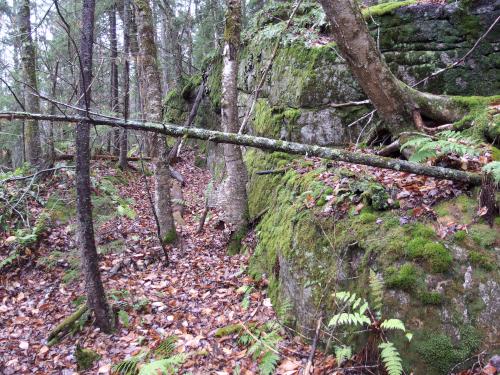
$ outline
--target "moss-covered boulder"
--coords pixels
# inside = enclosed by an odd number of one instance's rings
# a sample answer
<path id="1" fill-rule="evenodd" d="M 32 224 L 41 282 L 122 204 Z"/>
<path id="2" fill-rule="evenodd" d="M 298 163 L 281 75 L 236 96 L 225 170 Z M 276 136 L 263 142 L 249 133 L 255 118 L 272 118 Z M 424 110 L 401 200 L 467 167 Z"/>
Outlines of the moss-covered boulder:
<path id="1" fill-rule="evenodd" d="M 384 187 L 363 180 L 362 176 L 338 171 L 340 181 L 347 181 L 335 192 L 320 179 L 324 170 L 300 168 L 295 164 L 302 162 L 282 153 L 267 154 L 260 151 L 252 151 L 245 154 L 250 177 L 249 190 L 250 216 L 261 218 L 257 228 L 258 244 L 251 259 L 250 270 L 256 279 L 264 275 L 269 279 L 269 293 L 275 305 L 288 301 L 292 304 L 296 327 L 307 334 L 314 327 L 317 309 L 323 310 L 326 317 L 333 315 L 332 292 L 342 290 L 355 291 L 366 298 L 369 270 L 373 270 L 385 281 L 386 287 L 383 312 L 403 320 L 408 329 L 414 333 L 412 344 L 402 350 L 407 367 L 416 369 L 416 373 L 442 374 L 480 349 L 497 350 L 498 322 L 500 311 L 500 276 L 498 267 L 499 225 L 492 228 L 472 220 L 476 197 L 460 196 L 437 206 L 438 219 L 434 221 L 399 220 L 409 214 L 390 207 Z M 328 209 L 328 202 L 341 198 L 347 192 L 363 198 L 364 208 L 359 212 L 353 209 L 342 215 Z M 441 238 L 436 231 L 446 221 L 452 220 L 458 224 L 468 224 L 468 233 Z M 254 174 L 257 170 L 281 169 L 285 173 L 262 176 Z"/>

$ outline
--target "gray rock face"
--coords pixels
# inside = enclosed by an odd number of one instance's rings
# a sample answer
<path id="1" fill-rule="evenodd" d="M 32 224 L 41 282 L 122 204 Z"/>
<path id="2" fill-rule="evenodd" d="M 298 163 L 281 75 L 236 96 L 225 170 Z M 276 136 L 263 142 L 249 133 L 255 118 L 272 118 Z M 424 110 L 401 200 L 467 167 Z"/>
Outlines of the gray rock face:
<path id="1" fill-rule="evenodd" d="M 365 128 L 366 121 L 346 127 L 369 110 L 368 106 L 353 106 L 334 109 L 330 104 L 364 100 L 365 96 L 340 57 L 333 43 L 317 47 L 306 47 L 301 41 L 280 48 L 259 97 L 265 98 L 271 108 L 289 108 L 300 109 L 301 115 L 296 124 L 283 129 L 273 129 L 267 136 L 280 134 L 282 138 L 322 145 L 342 145 L 356 141 L 362 132 L 361 141 L 369 135 L 376 118 Z M 375 18 L 376 23 L 368 19 L 369 25 L 389 66 L 398 77 L 409 85 L 413 85 L 464 56 L 500 13 L 499 0 L 473 2 L 472 9 L 465 9 L 457 2 L 443 5 L 427 3 L 402 7 L 390 13 Z M 463 64 L 422 82 L 416 87 L 421 90 L 440 94 L 461 95 L 490 95 L 500 92 L 500 29 L 494 28 Z M 260 37 L 250 40 L 244 50 L 239 72 L 239 87 L 246 100 L 240 100 L 241 113 L 245 113 L 251 101 L 247 95 L 252 92 L 271 56 L 274 42 L 263 43 Z"/>

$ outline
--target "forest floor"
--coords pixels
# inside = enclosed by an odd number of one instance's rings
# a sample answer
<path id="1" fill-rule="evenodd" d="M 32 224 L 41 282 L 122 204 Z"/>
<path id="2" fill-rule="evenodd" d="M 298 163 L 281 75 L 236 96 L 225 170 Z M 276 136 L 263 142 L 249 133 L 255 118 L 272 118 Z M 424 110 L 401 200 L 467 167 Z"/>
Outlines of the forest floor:
<path id="1" fill-rule="evenodd" d="M 111 301 L 122 300 L 129 303 L 118 327 L 112 335 L 104 334 L 90 324 L 85 325 L 80 332 L 65 337 L 55 346 L 47 346 L 47 337 L 52 329 L 75 310 L 75 302 L 80 301 L 85 294 L 83 282 L 76 270 L 70 271 L 71 263 L 75 262 L 74 215 L 68 222 L 53 226 L 36 251 L 36 256 L 23 266 L 11 268 L 8 274 L 0 275 L 0 373 L 9 374 L 74 374 L 77 370 L 75 351 L 77 346 L 96 351 L 101 357 L 85 374 L 106 374 L 111 372 L 112 365 L 147 348 L 153 348 L 164 338 L 175 334 L 179 338 L 176 351 L 190 354 L 182 368 L 182 372 L 230 374 L 238 367 L 241 374 L 258 373 L 257 364 L 247 352 L 248 348 L 238 344 L 236 335 L 217 337 L 215 333 L 218 328 L 241 323 L 246 327 L 276 319 L 263 282 L 257 285 L 245 274 L 249 255 L 228 256 L 226 252 L 227 234 L 217 226 L 218 221 L 217 212 L 211 211 L 202 234 L 196 234 L 200 215 L 204 208 L 204 195 L 210 176 L 206 170 L 195 167 L 193 154 L 185 151 L 182 161 L 175 166 L 185 179 L 183 190 L 185 224 L 180 226 L 183 245 L 170 251 L 170 265 L 166 266 L 156 235 L 144 178 L 140 172 L 119 173 L 109 164 L 97 163 L 93 165 L 93 174 L 97 180 L 120 174 L 127 180 L 118 186 L 120 196 L 124 199 L 133 198 L 131 206 L 137 214 L 133 219 L 124 215 L 117 215 L 96 224 L 96 241 L 100 250 L 100 268 L 105 288 Z M 303 369 L 311 348 L 299 340 L 284 335 L 280 347 L 281 360 L 278 373 L 292 375 Z M 61 174 L 53 179 L 46 190 L 39 193 L 46 199 L 55 194 L 64 195 L 75 204 L 68 186 L 72 186 L 73 173 Z M 335 366 L 333 357 L 325 358 L 318 353 L 316 366 L 318 372 Z M 246 296 L 248 302 L 243 304 L 245 285 L 254 287 Z M 120 270 L 114 274 L 117 264 L 121 264 Z M 54 259 L 52 254 L 58 254 L 62 257 Z"/>
<path id="2" fill-rule="evenodd" d="M 196 233 L 205 204 L 205 194 L 211 178 L 208 170 L 194 166 L 194 151 L 185 151 L 175 168 L 184 178 L 182 219 L 176 214 L 181 245 L 169 251 L 170 264 L 166 266 L 164 256 L 156 235 L 156 228 L 148 194 L 153 185 L 152 177 L 147 177 L 139 171 L 119 172 L 111 162 L 93 162 L 92 169 L 94 218 L 101 273 L 108 299 L 119 313 L 118 326 L 112 334 L 104 334 L 87 322 L 78 332 L 64 336 L 57 344 L 50 346 L 47 339 L 51 331 L 84 302 L 85 290 L 79 270 L 78 250 L 75 241 L 75 210 L 74 171 L 63 169 L 39 185 L 38 199 L 54 209 L 52 223 L 36 247 L 25 249 L 25 255 L 19 264 L 13 264 L 0 277 L 0 374 L 111 374 L 116 363 L 145 351 L 154 350 L 166 337 L 177 336 L 175 352 L 188 354 L 180 373 L 205 374 L 257 374 L 259 363 L 252 356 L 250 345 L 241 345 L 241 335 L 271 322 L 280 325 L 266 290 L 266 279 L 256 282 L 246 273 L 250 254 L 227 255 L 228 232 L 220 222 L 216 210 L 210 210 L 202 233 Z M 431 206 L 437 201 L 455 196 L 462 192 L 462 187 L 450 182 L 368 167 L 338 163 L 317 177 L 335 190 L 340 188 L 343 180 L 335 179 L 333 169 L 343 168 L 354 174 L 367 173 L 386 188 L 393 189 L 401 205 L 413 209 L 415 216 L 432 214 Z M 297 332 L 281 327 L 278 348 L 280 359 L 276 374 L 303 374 L 312 348 Z M 363 367 L 356 356 L 340 370 L 334 358 L 316 351 L 313 374 L 361 374 Z M 86 371 L 77 371 L 76 348 L 91 349 L 101 357 Z M 300 174 L 321 167 L 322 160 L 309 157 L 306 163 L 300 162 L 294 167 Z M 0 234 L 0 255 L 4 258 L 9 252 L 9 240 L 15 232 Z M 40 215 L 43 206 L 30 196 L 27 205 L 33 219 Z M 459 227 L 454 223 L 438 227 L 438 233 L 443 236 Z M 251 232 L 245 241 L 250 252 L 255 244 L 255 235 Z M 13 182 L 11 189 L 19 189 Z M 463 371 L 468 375 L 477 372 Z"/>

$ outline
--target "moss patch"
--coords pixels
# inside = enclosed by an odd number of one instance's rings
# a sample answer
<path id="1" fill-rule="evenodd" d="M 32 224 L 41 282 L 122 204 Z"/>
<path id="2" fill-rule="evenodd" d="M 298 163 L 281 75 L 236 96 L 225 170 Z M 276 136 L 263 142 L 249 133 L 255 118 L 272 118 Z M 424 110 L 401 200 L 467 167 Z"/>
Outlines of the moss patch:
<path id="1" fill-rule="evenodd" d="M 455 344 L 450 337 L 442 334 L 437 334 L 434 332 L 424 332 L 423 340 L 417 343 L 417 350 L 427 364 L 438 371 L 442 374 L 448 373 L 452 367 L 470 357 L 480 346 L 481 342 L 481 338 L 477 331 L 472 326 L 464 326 L 460 331 L 460 341 Z"/>
<path id="2" fill-rule="evenodd" d="M 77 369 L 80 371 L 84 371 L 92 367 L 94 362 L 100 359 L 100 355 L 92 350 L 81 348 L 78 344 L 75 351 L 75 357 L 77 364 Z"/>

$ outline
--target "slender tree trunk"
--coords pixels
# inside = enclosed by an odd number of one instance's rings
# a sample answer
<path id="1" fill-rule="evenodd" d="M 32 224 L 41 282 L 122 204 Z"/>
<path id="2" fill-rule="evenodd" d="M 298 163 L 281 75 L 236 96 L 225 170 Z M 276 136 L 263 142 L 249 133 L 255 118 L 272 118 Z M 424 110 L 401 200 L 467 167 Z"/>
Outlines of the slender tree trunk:
<path id="1" fill-rule="evenodd" d="M 162 5 L 162 9 L 164 13 L 168 39 L 169 41 L 170 51 L 172 55 L 173 69 L 173 78 L 174 84 L 178 87 L 180 87 L 182 80 L 182 53 L 180 44 L 178 39 L 179 35 L 178 31 L 175 26 L 175 14 L 170 4 L 167 0 L 163 0 Z"/>
<path id="2" fill-rule="evenodd" d="M 222 84 L 221 115 L 223 132 L 237 133 L 239 128 L 237 101 L 238 92 L 237 87 L 237 79 L 241 26 L 241 5 L 240 0 L 227 0 L 227 9 L 224 37 Z M 226 221 L 232 225 L 234 245 L 239 248 L 239 244 L 243 232 L 247 229 L 248 221 L 248 205 L 246 187 L 248 178 L 240 147 L 229 144 L 223 144 L 224 156 L 226 167 L 226 177 L 221 187 L 219 197 Z"/>
<path id="3" fill-rule="evenodd" d="M 53 167 L 55 160 L 55 148 L 54 144 L 55 142 L 54 125 L 53 121 L 50 121 L 49 124 L 48 148 L 48 154 L 47 158 L 49 163 L 49 167 Z M 56 98 L 57 83 L 59 70 L 59 61 L 57 61 L 55 66 L 54 73 L 52 79 L 53 80 L 52 84 L 51 97 Z M 56 112 L 56 107 L 55 103 L 51 103 L 50 112 L 54 116 Z"/>
<path id="4" fill-rule="evenodd" d="M 399 133 L 410 128 L 420 127 L 418 119 L 422 113 L 431 118 L 439 121 L 452 122 L 457 120 L 463 115 L 462 111 L 447 98 L 424 93 L 411 89 L 393 75 L 377 48 L 376 44 L 369 31 L 356 0 L 319 0 L 330 22 L 332 32 L 340 52 L 357 81 L 393 134 Z M 440 107 L 438 111 L 436 107 Z"/>
<path id="5" fill-rule="evenodd" d="M 129 63 L 130 55 L 130 0 L 123 0 L 123 33 L 124 55 L 123 80 L 123 116 L 125 121 L 127 121 L 129 117 L 130 95 L 129 91 L 130 89 L 130 67 Z M 122 129 L 120 132 L 120 143 L 119 166 L 124 171 L 127 167 L 127 152 L 128 146 L 127 129 Z"/>
<path id="6" fill-rule="evenodd" d="M 110 28 L 109 32 L 110 42 L 110 62 L 111 66 L 110 73 L 110 109 L 112 113 L 118 113 L 119 111 L 118 69 L 117 62 L 117 58 L 118 54 L 117 49 L 116 17 L 116 4 L 113 4 L 109 12 L 109 18 Z M 118 130 L 113 131 L 113 138 L 112 145 L 114 155 L 118 156 L 120 148 L 120 134 Z"/>
<path id="7" fill-rule="evenodd" d="M 40 112 L 40 103 L 37 94 L 38 88 L 36 72 L 36 53 L 32 35 L 30 16 L 30 0 L 23 0 L 20 6 L 18 18 L 19 24 L 19 31 L 21 35 L 22 45 L 21 51 L 22 73 L 23 79 L 26 84 L 24 89 L 25 97 L 25 104 L 26 110 L 33 112 Z M 36 168 L 40 168 L 42 164 L 42 153 L 39 127 L 36 121 L 28 120 L 24 126 L 24 136 L 26 157 L 26 161 Z"/>
<path id="8" fill-rule="evenodd" d="M 146 87 L 145 92 L 146 116 L 148 121 L 162 122 L 162 101 L 160 72 L 157 60 L 157 49 L 154 38 L 155 33 L 151 8 L 148 0 L 135 1 L 138 9 L 138 35 L 140 55 L 144 82 Z M 155 199 L 156 213 L 158 217 L 160 236 L 164 244 L 171 243 L 175 241 L 177 237 L 172 211 L 170 199 L 170 174 L 167 161 L 168 157 L 168 151 L 166 145 L 166 137 L 162 135 L 156 144 L 155 171 L 154 177 L 155 181 Z"/>
<path id="9" fill-rule="evenodd" d="M 76 180 L 77 202 L 77 220 L 78 226 L 77 235 L 78 243 L 81 253 L 82 267 L 85 280 L 88 307 L 94 312 L 96 325 L 105 332 L 110 332 L 113 326 L 113 319 L 107 303 L 99 269 L 97 249 L 95 243 L 92 217 L 90 176 L 90 150 L 89 146 L 90 130 L 90 123 L 86 121 L 81 121 L 76 128 Z M 91 93 L 90 88 L 92 73 L 93 38 L 94 24 L 95 0 L 83 0 L 80 54 L 83 71 L 80 75 L 80 92 L 81 98 L 79 102 L 80 107 L 89 110 Z"/>

